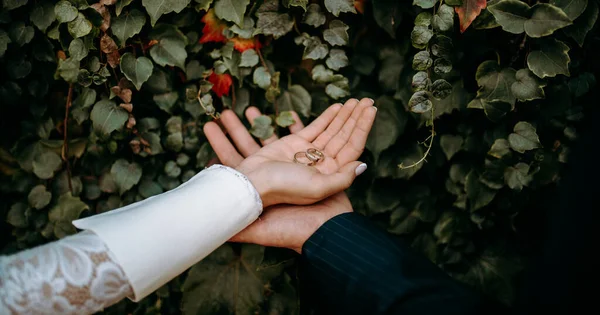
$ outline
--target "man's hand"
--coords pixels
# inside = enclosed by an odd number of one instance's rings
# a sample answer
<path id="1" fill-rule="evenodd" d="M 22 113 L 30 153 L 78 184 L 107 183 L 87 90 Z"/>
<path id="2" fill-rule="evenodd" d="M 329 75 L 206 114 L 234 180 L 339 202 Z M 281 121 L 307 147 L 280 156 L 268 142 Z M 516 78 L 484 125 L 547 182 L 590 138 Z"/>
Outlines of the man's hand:
<path id="1" fill-rule="evenodd" d="M 337 104 L 330 107 L 307 127 L 283 138 L 270 141 L 262 148 L 256 143 L 232 111 L 223 111 L 221 120 L 244 157 L 239 154 L 216 123 L 210 122 L 205 125 L 204 131 L 215 151 L 222 152 L 219 157 L 224 164 L 234 167 L 248 177 L 259 193 L 265 207 L 276 204 L 311 204 L 330 196 L 349 187 L 357 175 L 365 170 L 366 164 L 356 161 L 362 153 L 376 114 L 372 99 L 361 100 L 351 99 L 343 106 Z M 313 166 L 294 163 L 293 158 L 297 152 L 303 152 L 310 148 L 320 149 L 325 155 L 324 159 Z M 250 117 L 252 122 L 255 117 Z"/>
<path id="2" fill-rule="evenodd" d="M 260 218 L 230 240 L 234 242 L 254 243 L 265 246 L 280 247 L 292 249 L 300 253 L 304 243 L 320 226 L 331 218 L 339 214 L 352 211 L 351 203 L 344 192 L 340 192 L 328 198 L 315 204 L 304 206 L 278 205 L 266 208 Z M 205 133 L 214 150 L 222 163 L 231 167 L 235 167 L 241 163 L 245 157 L 249 156 L 259 151 L 261 147 L 254 140 L 233 111 L 224 111 L 221 116 L 222 123 L 236 145 L 237 151 L 220 129 L 212 128 L 217 126 L 205 126 Z M 365 144 L 359 141 L 355 142 L 352 150 L 346 150 L 342 157 L 347 159 L 358 158 L 362 152 Z M 357 119 L 358 114 L 353 114 L 359 104 L 358 100 L 351 100 L 344 106 L 346 119 Z M 289 127 L 291 134 L 297 134 L 304 129 L 303 125 L 296 113 L 292 113 L 295 123 Z M 247 119 L 251 122 L 262 113 L 256 108 L 251 106 L 246 112 Z M 274 136 L 266 140 L 260 142 L 264 145 L 275 142 L 278 138 Z M 359 110 L 369 109 L 370 102 L 360 105 Z M 330 151 L 325 154 L 332 154 L 334 147 L 330 147 Z M 371 128 L 369 124 L 366 133 Z"/>

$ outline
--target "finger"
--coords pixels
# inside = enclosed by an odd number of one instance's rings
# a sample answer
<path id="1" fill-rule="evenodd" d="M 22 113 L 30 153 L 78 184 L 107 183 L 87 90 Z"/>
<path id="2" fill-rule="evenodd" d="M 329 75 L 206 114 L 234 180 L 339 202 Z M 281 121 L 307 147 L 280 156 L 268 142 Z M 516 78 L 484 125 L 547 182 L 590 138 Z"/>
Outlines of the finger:
<path id="1" fill-rule="evenodd" d="M 297 135 L 301 137 L 310 142 L 314 141 L 329 125 L 336 117 L 339 111 L 343 108 L 341 104 L 338 103 L 330 106 L 318 117 L 310 124 L 305 128 L 298 132 Z"/>
<path id="2" fill-rule="evenodd" d="M 340 151 L 348 142 L 359 120 L 364 114 L 364 110 L 372 106 L 373 104 L 373 100 L 368 98 L 362 98 L 353 111 L 350 117 L 344 124 L 340 131 L 333 137 L 325 147 L 324 150 L 329 156 L 336 157 Z"/>
<path id="3" fill-rule="evenodd" d="M 358 159 L 364 150 L 367 140 L 375 119 L 377 111 L 377 107 L 371 107 L 363 110 L 363 112 L 350 136 L 348 141 L 335 157 L 340 165 L 344 165 L 349 162 Z"/>
<path id="4" fill-rule="evenodd" d="M 364 172 L 367 168 L 367 164 L 357 161 L 351 162 L 343 166 L 338 172 L 327 175 L 319 173 L 315 173 L 315 174 L 311 181 L 318 192 L 319 199 L 323 199 L 350 187 L 356 177 Z"/>
<path id="5" fill-rule="evenodd" d="M 291 113 L 294 120 L 294 124 L 290 125 L 289 128 L 289 129 L 292 134 L 297 133 L 303 129 L 304 129 L 304 125 L 298 114 L 294 111 L 291 112 Z"/>
<path id="6" fill-rule="evenodd" d="M 322 149 L 326 146 L 329 142 L 342 128 L 346 122 L 350 117 L 353 111 L 358 103 L 358 100 L 354 99 L 349 99 L 344 105 L 337 114 L 331 123 L 324 132 L 323 132 L 312 142 L 317 148 Z"/>
<path id="7" fill-rule="evenodd" d="M 246 117 L 251 124 L 252 125 L 254 125 L 254 119 L 262 115 L 262 114 L 259 109 L 253 106 L 252 106 L 247 109 L 245 113 Z M 265 140 L 260 140 L 263 146 L 273 142 L 277 140 L 279 138 L 275 135 L 274 135 L 269 138 Z"/>
<path id="8" fill-rule="evenodd" d="M 243 157 L 238 153 L 221 129 L 215 122 L 209 122 L 205 124 L 203 129 L 206 136 L 210 144 L 217 155 L 220 161 L 226 166 L 235 167 L 243 161 Z"/>
<path id="9" fill-rule="evenodd" d="M 221 120 L 223 124 L 231 138 L 234 142 L 239 152 L 245 157 L 246 157 L 258 151 L 260 147 L 252 137 L 246 128 L 234 112 L 230 110 L 224 110 L 221 115 Z"/>

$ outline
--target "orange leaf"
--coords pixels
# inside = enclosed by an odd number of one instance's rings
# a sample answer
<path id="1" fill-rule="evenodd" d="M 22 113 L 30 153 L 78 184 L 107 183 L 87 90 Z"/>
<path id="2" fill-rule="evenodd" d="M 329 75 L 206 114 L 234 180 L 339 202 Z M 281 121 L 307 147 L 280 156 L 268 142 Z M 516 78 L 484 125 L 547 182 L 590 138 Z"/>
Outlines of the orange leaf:
<path id="1" fill-rule="evenodd" d="M 203 16 L 202 21 L 205 24 L 202 30 L 202 36 L 199 40 L 199 43 L 216 42 L 220 42 L 224 43 L 227 42 L 227 38 L 222 34 L 227 27 L 227 25 L 217 18 L 215 14 L 213 9 L 211 9 Z"/>
<path id="2" fill-rule="evenodd" d="M 249 49 L 260 49 L 261 47 L 261 42 L 254 38 L 246 39 L 238 37 L 235 37 L 230 40 L 234 43 L 234 47 L 237 51 L 242 52 Z"/>
<path id="3" fill-rule="evenodd" d="M 354 6 L 359 13 L 364 14 L 364 12 L 365 2 L 368 0 L 354 0 Z"/>
<path id="4" fill-rule="evenodd" d="M 218 74 L 213 71 L 211 75 L 208 77 L 208 81 L 212 83 L 213 85 L 212 89 L 218 97 L 225 95 L 229 95 L 230 88 L 233 82 L 231 75 L 227 74 Z"/>
<path id="5" fill-rule="evenodd" d="M 463 0 L 462 5 L 455 8 L 455 10 L 459 17 L 461 34 L 462 34 L 471 24 L 475 19 L 481 12 L 481 10 L 486 8 L 487 2 L 486 0 Z"/>

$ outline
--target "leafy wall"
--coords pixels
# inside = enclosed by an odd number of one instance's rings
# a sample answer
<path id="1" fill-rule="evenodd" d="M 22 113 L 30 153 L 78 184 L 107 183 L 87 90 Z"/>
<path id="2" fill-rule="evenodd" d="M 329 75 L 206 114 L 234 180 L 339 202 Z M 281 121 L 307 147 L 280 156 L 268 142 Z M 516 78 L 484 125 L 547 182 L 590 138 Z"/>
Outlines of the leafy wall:
<path id="1" fill-rule="evenodd" d="M 352 97 L 373 97 L 380 111 L 362 159 L 371 166 L 349 191 L 355 210 L 371 217 L 384 228 L 410 242 L 451 275 L 509 304 L 514 298 L 514 281 L 537 240 L 536 217 L 543 213 L 546 197 L 554 191 L 589 103 L 584 96 L 596 83 L 598 41 L 596 0 L 519 1 L 515 0 L 308 0 L 100 0 L 3 0 L 0 12 L 0 122 L 4 131 L 0 139 L 0 253 L 8 254 L 75 233 L 73 219 L 113 209 L 173 189 L 202 169 L 215 156 L 201 131 L 204 123 L 216 118 L 224 108 L 233 108 L 240 116 L 251 103 L 264 112 L 250 132 L 259 139 L 284 131 L 293 121 L 289 111 L 295 109 L 306 123 L 330 104 Z M 248 245 L 226 244 L 204 261 L 136 305 L 126 300 L 108 309 L 106 313 L 275 314 L 298 313 L 297 277 L 294 256 L 289 251 Z"/>

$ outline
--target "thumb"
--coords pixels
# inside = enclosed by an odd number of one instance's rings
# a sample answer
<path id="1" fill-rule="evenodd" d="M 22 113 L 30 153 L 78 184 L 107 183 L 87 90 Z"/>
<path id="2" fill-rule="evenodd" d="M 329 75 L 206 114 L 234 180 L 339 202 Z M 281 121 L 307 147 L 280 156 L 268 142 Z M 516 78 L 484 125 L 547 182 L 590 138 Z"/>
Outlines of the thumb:
<path id="1" fill-rule="evenodd" d="M 347 189 L 352 184 L 356 177 L 364 172 L 367 168 L 367 164 L 359 161 L 354 161 L 356 162 L 351 162 L 345 165 L 337 172 L 332 174 L 326 175 L 322 175 L 321 178 L 322 185 L 319 185 L 326 197 Z"/>

